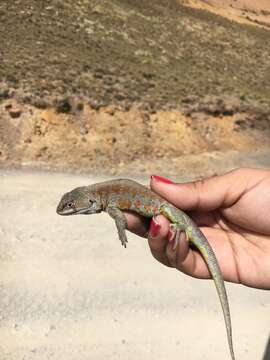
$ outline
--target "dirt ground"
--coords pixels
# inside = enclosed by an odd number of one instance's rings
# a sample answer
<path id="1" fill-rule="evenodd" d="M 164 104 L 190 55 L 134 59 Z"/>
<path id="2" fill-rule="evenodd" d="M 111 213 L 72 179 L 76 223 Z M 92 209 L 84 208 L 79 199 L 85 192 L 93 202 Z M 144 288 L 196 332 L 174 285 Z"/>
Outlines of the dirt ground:
<path id="1" fill-rule="evenodd" d="M 120 174 L 134 174 L 165 173 L 172 176 L 189 173 L 198 177 L 211 175 L 217 171 L 225 171 L 229 168 L 241 165 L 238 160 L 240 154 L 247 157 L 257 152 L 267 153 L 269 150 L 270 114 L 262 109 L 249 108 L 233 98 L 218 104 L 212 103 L 202 103 L 196 108 L 187 109 L 186 114 L 178 110 L 161 110 L 150 114 L 136 105 L 126 112 L 118 106 L 107 106 L 97 111 L 84 104 L 79 111 L 75 99 L 71 98 L 69 102 L 76 110 L 60 114 L 55 108 L 41 109 L 11 100 L 3 101 L 0 105 L 0 114 L 2 121 L 0 125 L 0 146 L 2 166 L 36 166 L 49 169 L 96 173 Z M 213 164 L 214 159 L 222 163 L 218 167 Z M 251 162 L 247 159 L 241 163 L 246 166 Z"/>
<path id="2" fill-rule="evenodd" d="M 270 27 L 270 2 L 267 0 L 233 0 L 235 1 L 227 0 L 187 0 L 187 4 L 195 8 L 205 9 L 206 10 L 227 18 L 231 20 L 236 21 L 241 23 L 252 24 L 256 26 Z"/>

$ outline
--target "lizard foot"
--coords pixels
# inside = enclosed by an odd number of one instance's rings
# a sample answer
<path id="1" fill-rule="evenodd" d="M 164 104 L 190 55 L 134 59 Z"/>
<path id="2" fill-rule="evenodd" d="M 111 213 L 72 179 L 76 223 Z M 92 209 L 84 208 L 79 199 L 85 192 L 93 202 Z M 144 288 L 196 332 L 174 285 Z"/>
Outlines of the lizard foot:
<path id="1" fill-rule="evenodd" d="M 124 247 L 126 248 L 127 247 L 127 243 L 128 241 L 124 242 L 121 242 Z"/>
<path id="2" fill-rule="evenodd" d="M 126 249 L 128 241 L 126 236 L 125 233 L 123 237 L 122 233 L 120 237 L 119 235 L 119 238 L 121 242 L 122 246 L 124 246 Z"/>
<path id="3" fill-rule="evenodd" d="M 184 236 L 187 238 L 188 238 L 186 232 L 177 224 L 172 224 L 174 223 L 170 224 L 170 231 L 172 235 L 170 238 L 170 241 L 173 241 L 173 249 L 174 251 L 177 247 L 181 239 L 183 239 L 183 235 Z"/>

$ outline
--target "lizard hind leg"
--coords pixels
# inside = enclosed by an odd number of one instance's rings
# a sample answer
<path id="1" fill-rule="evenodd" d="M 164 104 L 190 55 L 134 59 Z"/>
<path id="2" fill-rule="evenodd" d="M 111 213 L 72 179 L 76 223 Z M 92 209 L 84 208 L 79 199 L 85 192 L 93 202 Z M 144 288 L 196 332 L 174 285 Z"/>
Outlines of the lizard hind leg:
<path id="1" fill-rule="evenodd" d="M 173 250 L 175 250 L 179 242 L 182 238 L 184 235 L 188 240 L 187 228 L 186 224 L 185 219 L 180 210 L 167 205 L 168 204 L 162 204 L 159 210 L 159 213 L 163 215 L 169 220 L 171 221 L 170 228 L 171 235 L 170 237 L 170 241 L 174 241 Z M 181 216 L 178 215 L 180 214 Z"/>

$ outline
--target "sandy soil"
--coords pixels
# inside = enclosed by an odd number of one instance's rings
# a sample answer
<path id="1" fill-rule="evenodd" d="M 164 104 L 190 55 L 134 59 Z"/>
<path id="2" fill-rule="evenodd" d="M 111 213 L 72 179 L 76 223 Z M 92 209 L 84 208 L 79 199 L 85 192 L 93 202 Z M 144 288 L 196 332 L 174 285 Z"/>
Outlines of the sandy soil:
<path id="1" fill-rule="evenodd" d="M 100 180 L 87 176 L 74 176 L 62 174 L 1 171 L 1 208 L 5 209 L 0 218 L 0 286 L 1 290 L 0 305 L 0 360 L 48 360 L 131 359 L 181 359 L 189 360 L 214 359 L 227 360 L 229 355 L 221 309 L 212 282 L 195 280 L 162 266 L 152 258 L 145 240 L 129 234 L 130 241 L 127 249 L 121 248 L 112 220 L 104 214 L 93 216 L 64 218 L 56 215 L 55 208 L 62 193 L 74 187 Z M 269 332 L 269 316 L 270 308 L 269 293 L 236 285 L 227 285 L 231 307 L 235 348 L 237 359 L 256 360 L 262 359 Z"/>
<path id="2" fill-rule="evenodd" d="M 268 109 L 249 107 L 235 99 L 228 99 L 218 103 L 213 98 L 208 101 L 185 109 L 185 111 L 176 110 L 158 111 L 151 113 L 137 106 L 133 106 L 128 112 L 117 106 L 110 106 L 96 110 L 85 104 L 81 110 L 72 110 L 67 113 L 59 112 L 56 108 L 40 109 L 11 100 L 3 101 L 0 107 L 0 165 L 9 166 L 40 167 L 50 169 L 64 169 L 71 172 L 81 172 L 97 174 L 123 175 L 161 173 L 173 176 L 194 174 L 198 177 L 211 175 L 217 171 L 222 172 L 231 167 L 239 166 L 258 165 L 254 159 L 255 153 L 269 154 L 270 118 Z M 76 98 L 71 98 L 70 103 L 75 102 Z"/>
<path id="3" fill-rule="evenodd" d="M 267 0 L 233 0 L 235 1 L 227 0 L 187 0 L 187 4 L 193 7 L 207 10 L 214 13 L 240 23 L 252 24 L 253 25 L 265 27 L 270 27 L 270 2 Z"/>

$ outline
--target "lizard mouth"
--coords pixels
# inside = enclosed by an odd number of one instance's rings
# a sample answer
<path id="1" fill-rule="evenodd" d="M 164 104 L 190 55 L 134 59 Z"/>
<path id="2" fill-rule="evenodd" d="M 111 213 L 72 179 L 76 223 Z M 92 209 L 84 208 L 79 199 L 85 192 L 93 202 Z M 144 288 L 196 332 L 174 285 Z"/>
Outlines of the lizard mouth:
<path id="1" fill-rule="evenodd" d="M 99 209 L 86 208 L 84 209 L 79 210 L 75 213 L 78 214 L 86 214 L 84 215 L 95 214 L 99 213 L 103 210 Z"/>
<path id="2" fill-rule="evenodd" d="M 73 209 L 57 209 L 57 214 L 65 216 L 66 215 L 70 215 L 75 214 L 75 210 Z"/>
<path id="3" fill-rule="evenodd" d="M 86 215 L 99 213 L 103 210 L 101 209 L 94 209 L 87 207 L 85 208 L 84 208 L 77 210 L 73 208 L 67 209 L 57 209 L 57 214 L 64 216 L 73 215 L 77 215 L 84 214 Z"/>
<path id="4" fill-rule="evenodd" d="M 80 215 L 78 214 L 91 214 L 91 209 L 87 208 L 82 208 L 84 209 L 77 210 L 76 213 L 76 214 Z"/>

